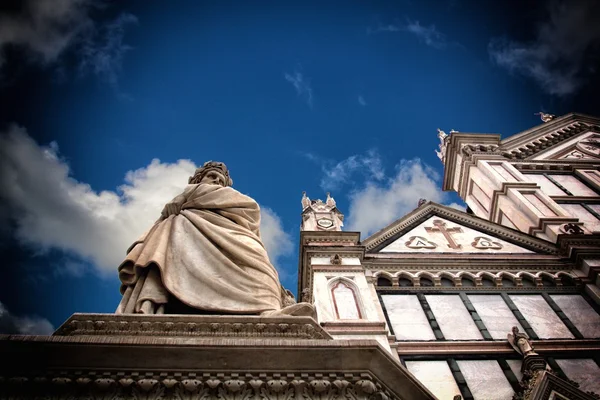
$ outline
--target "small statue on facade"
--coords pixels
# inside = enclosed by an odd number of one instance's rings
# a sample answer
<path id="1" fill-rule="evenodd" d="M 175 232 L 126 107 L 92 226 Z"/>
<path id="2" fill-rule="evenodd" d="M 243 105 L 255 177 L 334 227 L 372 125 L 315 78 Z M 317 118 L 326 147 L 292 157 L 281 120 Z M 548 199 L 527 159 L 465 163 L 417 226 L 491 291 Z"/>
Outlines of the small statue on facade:
<path id="1" fill-rule="evenodd" d="M 334 207 L 336 206 L 336 204 L 335 200 L 331 197 L 330 192 L 327 192 L 326 195 L 327 195 L 326 204 L 327 206 Z"/>
<path id="2" fill-rule="evenodd" d="M 445 159 L 448 135 L 442 130 L 438 128 L 438 137 L 440 140 L 440 144 L 438 145 L 439 149 L 435 151 L 438 157 L 442 162 L 443 163 L 445 163 Z"/>
<path id="3" fill-rule="evenodd" d="M 555 115 L 547 113 L 541 112 L 541 111 L 537 113 L 534 113 L 534 115 L 539 115 L 541 120 L 544 122 L 548 122 L 555 118 Z"/>
<path id="4" fill-rule="evenodd" d="M 421 198 L 418 200 L 418 204 L 417 207 L 420 207 L 426 203 L 427 203 L 427 199 L 423 198 Z"/>
<path id="5" fill-rule="evenodd" d="M 303 191 L 302 194 L 302 198 L 301 202 L 302 204 L 302 208 L 303 210 L 309 207 L 311 203 L 310 199 L 307 196 L 305 191 Z"/>
<path id="6" fill-rule="evenodd" d="M 515 325 L 512 329 L 512 335 L 510 332 L 507 336 L 508 341 L 511 345 L 517 352 L 525 357 L 532 355 L 538 355 L 534 351 L 534 349 L 531 342 L 525 333 L 519 332 L 519 328 Z"/>

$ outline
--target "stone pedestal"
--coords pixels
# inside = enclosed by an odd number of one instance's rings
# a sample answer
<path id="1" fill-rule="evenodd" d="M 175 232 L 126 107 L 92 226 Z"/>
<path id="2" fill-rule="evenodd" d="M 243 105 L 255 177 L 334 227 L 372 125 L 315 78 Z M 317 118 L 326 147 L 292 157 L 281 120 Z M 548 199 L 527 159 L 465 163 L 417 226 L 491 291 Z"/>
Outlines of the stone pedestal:
<path id="1" fill-rule="evenodd" d="M 59 328 L 53 336 L 0 336 L 0 353 L 3 359 L 0 368 L 0 398 L 29 398 L 158 399 L 210 399 L 233 400 L 268 399 L 434 399 L 433 395 L 396 360 L 372 340 L 335 340 L 310 317 L 295 317 L 150 315 L 75 314 Z"/>

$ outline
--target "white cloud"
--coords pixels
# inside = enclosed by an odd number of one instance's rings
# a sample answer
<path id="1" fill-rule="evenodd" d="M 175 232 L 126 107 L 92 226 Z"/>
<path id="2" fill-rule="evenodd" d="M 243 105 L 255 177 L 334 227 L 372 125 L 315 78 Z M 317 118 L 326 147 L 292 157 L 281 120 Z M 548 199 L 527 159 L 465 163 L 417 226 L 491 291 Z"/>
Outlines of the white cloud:
<path id="1" fill-rule="evenodd" d="M 412 160 L 402 160 L 396 168 L 395 176 L 390 177 L 379 183 L 371 181 L 367 181 L 365 186 L 351 193 L 347 224 L 347 231 L 359 231 L 364 235 L 368 235 L 384 227 L 390 223 L 400 218 L 417 207 L 419 199 L 424 198 L 430 201 L 441 203 L 445 200 L 446 196 L 442 191 L 438 182 L 439 176 L 432 168 L 424 164 L 418 159 Z"/>
<path id="2" fill-rule="evenodd" d="M 440 175 L 432 168 L 417 159 L 400 161 L 392 175 L 386 175 L 381 158 L 377 151 L 371 150 L 364 155 L 354 155 L 336 163 L 327 160 L 323 160 L 311 154 L 309 158 L 313 161 L 320 163 L 323 173 L 321 185 L 324 190 L 328 190 L 333 186 L 339 188 L 344 185 L 351 185 L 345 230 L 352 231 L 360 231 L 364 238 L 403 216 L 416 208 L 421 198 L 442 204 L 448 201 L 449 195 L 441 190 Z M 465 207 L 453 202 L 449 206 L 464 211 Z"/>
<path id="3" fill-rule="evenodd" d="M 380 158 L 375 150 L 370 150 L 364 155 L 353 155 L 344 160 L 336 163 L 330 160 L 324 160 L 312 154 L 306 156 L 312 161 L 320 164 L 323 175 L 320 184 L 321 188 L 325 191 L 331 191 L 337 189 L 342 185 L 351 181 L 356 173 L 361 173 L 362 175 L 371 179 L 380 180 L 384 179 L 385 175 L 384 169 Z"/>
<path id="4" fill-rule="evenodd" d="M 368 34 L 374 33 L 397 32 L 407 32 L 414 35 L 428 46 L 438 49 L 442 49 L 448 46 L 449 44 L 444 34 L 437 30 L 436 25 L 423 26 L 418 20 L 414 21 L 407 18 L 405 23 L 399 23 L 383 25 L 380 24 L 377 28 L 370 28 L 367 30 Z"/>
<path id="5" fill-rule="evenodd" d="M 358 96 L 358 101 L 359 105 L 364 107 L 365 105 L 366 107 L 367 103 L 363 96 L 361 95 Z"/>
<path id="6" fill-rule="evenodd" d="M 87 184 L 73 179 L 68 165 L 59 156 L 57 144 L 53 142 L 48 146 L 39 146 L 27 133 L 24 128 L 14 126 L 0 136 L 0 197 L 8 207 L 16 225 L 15 237 L 22 243 L 37 251 L 57 249 L 89 261 L 103 273 L 114 273 L 125 255 L 125 251 L 136 238 L 153 224 L 158 217 L 164 204 L 182 191 L 197 166 L 189 160 L 181 160 L 171 164 L 154 159 L 148 166 L 126 173 L 124 184 L 113 191 L 96 192 Z M 262 225 L 265 246 L 271 253 L 273 263 L 290 248 L 277 216 L 271 209 L 265 209 L 266 218 Z M 71 272 L 76 273 L 80 268 L 76 261 L 72 267 L 64 268 L 59 273 Z"/>
<path id="7" fill-rule="evenodd" d="M 310 80 L 305 77 L 299 70 L 295 70 L 292 74 L 288 73 L 284 74 L 285 79 L 293 85 L 296 91 L 298 96 L 304 98 L 310 108 L 314 107 L 313 106 L 313 90 L 310 84 Z"/>
<path id="8" fill-rule="evenodd" d="M 12 334 L 35 335 L 51 335 L 55 330 L 52 324 L 47 319 L 36 316 L 23 316 L 19 317 L 11 314 L 0 301 L 0 334 Z"/>
<path id="9" fill-rule="evenodd" d="M 464 204 L 454 203 L 450 203 L 452 204 L 447 204 L 448 207 L 454 208 L 460 211 L 466 211 L 466 206 Z"/>
<path id="10" fill-rule="evenodd" d="M 261 222 L 260 226 L 261 238 L 263 242 L 271 260 L 277 260 L 292 253 L 294 247 L 290 234 L 284 231 L 283 225 L 278 215 L 271 209 L 267 207 L 261 207 Z M 281 276 L 287 272 L 279 266 L 278 270 Z"/>
<path id="11" fill-rule="evenodd" d="M 587 67 L 595 64 L 593 60 L 586 61 L 588 56 L 600 45 L 600 9 L 596 0 L 583 0 L 579 1 L 551 1 L 549 5 L 547 19 L 538 25 L 534 40 L 529 42 L 512 41 L 506 38 L 495 38 L 490 41 L 488 48 L 492 61 L 508 70 L 531 78 L 548 94 L 562 96 L 574 93 L 585 83 L 586 75 L 596 72 L 593 67 Z"/>

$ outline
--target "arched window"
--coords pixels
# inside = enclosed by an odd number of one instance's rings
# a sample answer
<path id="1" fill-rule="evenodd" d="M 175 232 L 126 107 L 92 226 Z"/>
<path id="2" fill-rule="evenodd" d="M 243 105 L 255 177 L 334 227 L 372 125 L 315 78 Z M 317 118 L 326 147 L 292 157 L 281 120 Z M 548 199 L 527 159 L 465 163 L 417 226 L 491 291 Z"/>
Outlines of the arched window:
<path id="1" fill-rule="evenodd" d="M 404 276 L 403 276 L 399 278 L 399 286 L 402 287 L 409 287 L 413 286 L 413 281 L 410 279 Z"/>
<path id="2" fill-rule="evenodd" d="M 550 287 L 555 286 L 555 283 L 553 279 L 545 275 L 543 275 L 542 278 L 542 282 L 543 286 Z"/>
<path id="3" fill-rule="evenodd" d="M 503 277 L 502 280 L 502 286 L 505 287 L 515 287 L 515 283 L 510 279 L 507 277 Z"/>
<path id="4" fill-rule="evenodd" d="M 523 287 L 536 287 L 536 283 L 530 277 L 523 275 L 521 280 Z"/>
<path id="5" fill-rule="evenodd" d="M 434 283 L 430 278 L 426 277 L 421 277 L 420 280 L 420 286 L 425 287 L 433 287 L 434 285 Z"/>
<path id="6" fill-rule="evenodd" d="M 450 279 L 446 277 L 442 277 L 440 281 L 441 281 L 441 286 L 444 287 L 452 287 L 454 286 L 454 282 Z"/>
<path id="7" fill-rule="evenodd" d="M 382 287 L 391 287 L 392 285 L 392 283 L 388 278 L 379 276 L 377 280 L 377 286 Z"/>
<path id="8" fill-rule="evenodd" d="M 461 283 L 462 287 L 475 287 L 476 285 L 474 281 L 469 278 L 464 277 L 461 279 Z"/>
<path id="9" fill-rule="evenodd" d="M 482 286 L 487 287 L 494 287 L 496 286 L 494 281 L 488 277 L 484 277 L 486 276 L 482 277 Z"/>
<path id="10" fill-rule="evenodd" d="M 575 282 L 572 277 L 565 274 L 561 274 L 563 275 L 560 275 L 560 278 L 563 286 L 576 286 Z M 545 283 L 544 285 L 546 286 Z"/>
<path id="11" fill-rule="evenodd" d="M 336 319 L 346 320 L 361 319 L 362 316 L 356 291 L 352 284 L 343 280 L 339 280 L 333 284 L 331 288 L 331 293 Z"/>

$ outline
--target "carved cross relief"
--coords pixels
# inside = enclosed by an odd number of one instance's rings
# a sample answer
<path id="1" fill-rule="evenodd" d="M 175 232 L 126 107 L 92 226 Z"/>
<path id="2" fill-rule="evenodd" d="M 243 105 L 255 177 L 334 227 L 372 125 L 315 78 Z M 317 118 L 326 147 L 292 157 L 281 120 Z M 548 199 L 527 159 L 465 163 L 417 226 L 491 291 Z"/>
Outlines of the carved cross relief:
<path id="1" fill-rule="evenodd" d="M 441 236 L 446 242 L 447 247 L 454 250 L 459 250 L 463 249 L 463 245 L 479 250 L 499 250 L 503 249 L 503 245 L 499 242 L 495 241 L 489 237 L 479 236 L 471 237 L 467 243 L 458 243 L 462 240 L 453 235 L 459 233 L 465 233 L 461 227 L 448 227 L 445 221 L 436 218 L 432 223 L 433 226 L 424 226 L 425 231 L 433 236 Z M 408 240 L 403 244 L 410 249 L 436 249 L 439 245 L 439 241 L 434 237 L 414 236 L 410 236 Z"/>
<path id="2" fill-rule="evenodd" d="M 434 227 L 425 227 L 425 230 L 430 233 L 441 233 L 444 237 L 446 239 L 448 247 L 455 249 L 461 249 L 463 245 L 457 244 L 452 236 L 452 233 L 459 233 L 463 230 L 459 227 L 450 228 L 446 228 L 446 224 L 444 221 L 435 219 L 433 222 Z"/>

